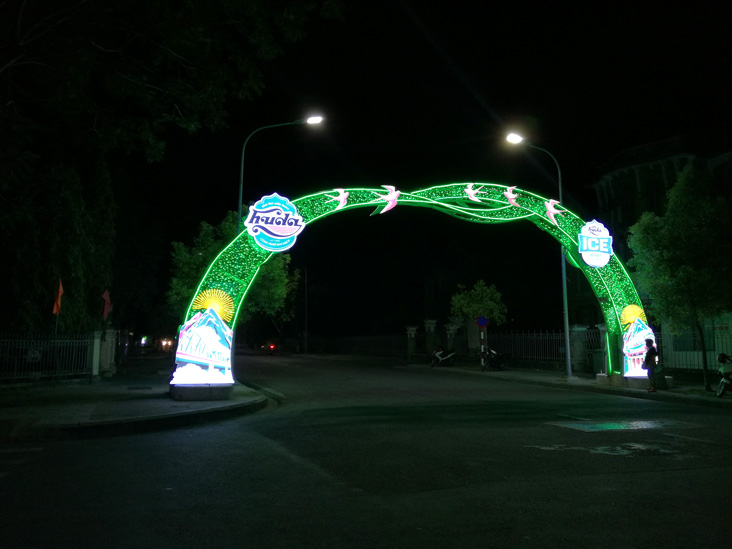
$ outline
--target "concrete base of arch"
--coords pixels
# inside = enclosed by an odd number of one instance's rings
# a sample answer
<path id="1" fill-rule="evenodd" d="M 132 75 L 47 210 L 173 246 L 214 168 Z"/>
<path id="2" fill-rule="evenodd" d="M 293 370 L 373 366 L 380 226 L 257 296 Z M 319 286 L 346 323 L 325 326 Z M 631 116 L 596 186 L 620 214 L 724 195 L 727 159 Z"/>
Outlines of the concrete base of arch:
<path id="1" fill-rule="evenodd" d="M 233 395 L 233 384 L 210 384 L 188 385 L 176 385 L 170 384 L 169 393 L 174 400 L 187 401 L 230 400 Z"/>
<path id="2" fill-rule="evenodd" d="M 648 379 L 644 377 L 627 377 L 620 375 L 613 375 L 609 376 L 605 374 L 596 374 L 596 381 L 598 385 L 604 385 L 619 386 L 637 389 L 646 389 L 648 386 Z M 667 388 L 673 387 L 673 377 L 666 374 L 665 379 Z"/>

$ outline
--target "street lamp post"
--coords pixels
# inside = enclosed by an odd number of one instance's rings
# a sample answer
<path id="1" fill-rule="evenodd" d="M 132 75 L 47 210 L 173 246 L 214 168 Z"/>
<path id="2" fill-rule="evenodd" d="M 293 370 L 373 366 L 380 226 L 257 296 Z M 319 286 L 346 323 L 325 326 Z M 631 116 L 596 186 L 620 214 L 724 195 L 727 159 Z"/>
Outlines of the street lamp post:
<path id="1" fill-rule="evenodd" d="M 565 347 L 566 369 L 568 381 L 573 378 L 571 364 L 569 327 L 568 318 L 568 305 L 566 275 L 566 254 L 562 245 L 561 254 L 561 266 L 563 306 L 563 316 Z M 511 133 L 506 136 L 506 140 L 510 143 L 515 144 L 522 144 L 531 148 L 539 150 L 549 155 L 554 162 L 557 169 L 559 193 L 559 202 L 563 204 L 561 169 L 557 160 L 552 153 L 545 149 L 535 145 L 524 139 L 521 135 L 515 133 Z"/>
<path id="2" fill-rule="evenodd" d="M 261 131 L 266 129 L 286 126 L 307 124 L 311 125 L 316 124 L 320 124 L 323 120 L 323 116 L 312 116 L 306 119 L 301 119 L 290 122 L 264 126 L 256 129 L 250 133 L 244 142 L 242 148 L 240 170 L 239 195 L 237 221 L 237 229 L 240 234 L 243 228 L 242 223 L 242 209 L 243 191 L 244 169 L 244 162 L 246 146 L 252 136 Z M 232 337 L 231 352 L 231 363 L 233 368 L 235 356 L 235 340 L 236 336 L 235 331 Z"/>
<path id="3" fill-rule="evenodd" d="M 256 129 L 250 133 L 244 142 L 242 148 L 240 170 L 240 176 L 239 193 L 237 223 L 238 232 L 242 232 L 242 209 L 243 191 L 244 169 L 244 162 L 246 146 L 250 139 L 257 133 L 263 130 L 273 128 L 285 126 L 307 124 L 311 125 L 316 124 L 320 124 L 323 120 L 323 116 L 312 116 L 306 119 L 301 119 L 290 122 L 264 126 Z"/>

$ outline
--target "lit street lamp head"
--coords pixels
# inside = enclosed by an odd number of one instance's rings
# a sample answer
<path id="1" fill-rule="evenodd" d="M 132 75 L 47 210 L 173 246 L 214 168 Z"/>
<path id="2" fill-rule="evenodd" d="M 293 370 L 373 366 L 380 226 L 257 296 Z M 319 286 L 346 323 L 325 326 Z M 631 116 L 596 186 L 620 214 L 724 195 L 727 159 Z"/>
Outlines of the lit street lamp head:
<path id="1" fill-rule="evenodd" d="M 516 133 L 510 133 L 506 136 L 506 140 L 510 143 L 514 144 L 518 144 L 525 140 L 524 139 L 521 135 L 520 135 Z"/>
<path id="2" fill-rule="evenodd" d="M 324 119 L 322 116 L 317 115 L 311 116 L 306 119 L 300 119 L 290 122 L 263 126 L 256 129 L 249 134 L 242 147 L 241 158 L 239 184 L 239 194 L 237 220 L 238 231 L 241 232 L 243 228 L 242 223 L 242 207 L 243 191 L 244 169 L 244 157 L 247 144 L 252 137 L 259 132 L 266 129 L 303 124 L 314 125 L 320 124 Z"/>

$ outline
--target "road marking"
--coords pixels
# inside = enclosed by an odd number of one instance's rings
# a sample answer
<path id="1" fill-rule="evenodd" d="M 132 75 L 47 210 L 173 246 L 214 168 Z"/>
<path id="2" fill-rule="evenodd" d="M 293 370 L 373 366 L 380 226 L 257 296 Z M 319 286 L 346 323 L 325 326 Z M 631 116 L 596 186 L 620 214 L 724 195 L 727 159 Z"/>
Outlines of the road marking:
<path id="1" fill-rule="evenodd" d="M 636 420 L 632 421 L 624 421 L 610 422 L 596 421 L 574 422 L 547 422 L 547 424 L 586 432 L 612 431 L 623 430 L 657 429 L 670 428 L 686 428 L 697 427 L 696 425 L 670 420 Z"/>
<path id="2" fill-rule="evenodd" d="M 287 396 L 283 394 L 266 386 L 253 382 L 248 382 L 244 384 L 253 389 L 262 393 L 269 398 L 274 400 L 278 402 L 278 403 L 287 400 Z"/>
<path id="3" fill-rule="evenodd" d="M 591 454 L 613 456 L 626 458 L 645 457 L 661 457 L 677 461 L 681 461 L 689 459 L 698 458 L 699 456 L 695 454 L 682 453 L 679 449 L 665 445 L 640 443 L 625 443 L 615 446 L 600 446 L 594 447 L 568 446 L 563 444 L 559 444 L 551 446 L 525 446 L 525 448 L 534 448 L 545 451 L 576 451 L 587 452 Z"/>
<path id="4" fill-rule="evenodd" d="M 262 437 L 270 446 L 275 452 L 308 470 L 337 485 L 343 483 L 339 478 L 327 470 L 322 468 L 315 462 L 304 457 L 298 455 L 283 445 L 273 439 Z"/>
<path id="5" fill-rule="evenodd" d="M 675 438 L 677 438 L 691 441 L 700 442 L 711 444 L 714 444 L 714 441 L 710 441 L 710 440 L 693 437 L 690 437 L 676 434 L 672 433 L 662 433 L 663 435 Z"/>
<path id="6" fill-rule="evenodd" d="M 590 419 L 581 417 L 573 416 L 566 414 L 557 414 L 558 417 L 562 417 L 579 421 L 590 421 Z"/>

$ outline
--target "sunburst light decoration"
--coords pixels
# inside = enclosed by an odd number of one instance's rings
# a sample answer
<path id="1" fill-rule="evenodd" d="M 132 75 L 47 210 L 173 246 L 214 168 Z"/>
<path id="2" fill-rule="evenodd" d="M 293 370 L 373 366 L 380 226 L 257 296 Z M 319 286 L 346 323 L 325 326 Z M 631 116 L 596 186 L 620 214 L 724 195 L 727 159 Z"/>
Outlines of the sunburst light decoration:
<path id="1" fill-rule="evenodd" d="M 647 319 L 645 313 L 641 307 L 634 304 L 630 304 L 623 309 L 621 315 L 621 322 L 623 326 L 626 326 L 632 324 L 639 318 L 645 323 L 647 323 Z"/>
<path id="2" fill-rule="evenodd" d="M 192 309 L 197 310 L 207 310 L 210 308 L 214 309 L 221 319 L 228 323 L 233 317 L 235 312 L 234 301 L 232 297 L 224 291 L 217 289 L 208 289 L 197 295 L 192 304 Z"/>

